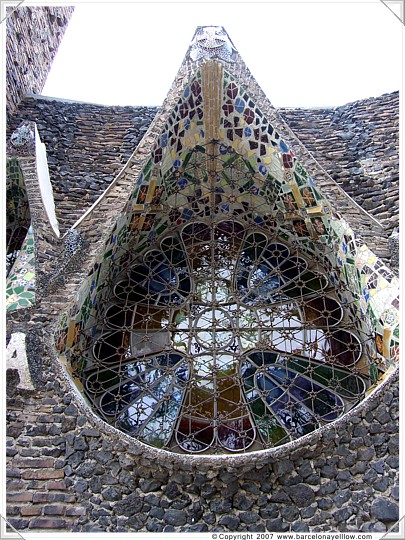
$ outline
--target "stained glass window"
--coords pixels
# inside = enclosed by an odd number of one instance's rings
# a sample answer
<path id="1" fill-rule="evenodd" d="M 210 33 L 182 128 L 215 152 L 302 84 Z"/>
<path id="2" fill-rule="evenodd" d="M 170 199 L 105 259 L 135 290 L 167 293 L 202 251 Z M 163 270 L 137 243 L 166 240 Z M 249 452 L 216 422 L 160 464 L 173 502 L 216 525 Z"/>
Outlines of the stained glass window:
<path id="1" fill-rule="evenodd" d="M 282 242 L 247 227 L 243 221 L 224 219 L 217 215 L 189 223 L 172 233 L 166 232 L 133 254 L 123 270 L 116 275 L 105 299 L 105 307 L 91 352 L 81 375 L 86 394 L 101 417 L 114 426 L 148 444 L 178 452 L 199 453 L 243 452 L 262 449 L 286 443 L 338 418 L 364 395 L 366 384 L 359 368 L 363 345 L 355 333 L 346 328 L 344 311 L 324 273 L 313 263 Z"/>

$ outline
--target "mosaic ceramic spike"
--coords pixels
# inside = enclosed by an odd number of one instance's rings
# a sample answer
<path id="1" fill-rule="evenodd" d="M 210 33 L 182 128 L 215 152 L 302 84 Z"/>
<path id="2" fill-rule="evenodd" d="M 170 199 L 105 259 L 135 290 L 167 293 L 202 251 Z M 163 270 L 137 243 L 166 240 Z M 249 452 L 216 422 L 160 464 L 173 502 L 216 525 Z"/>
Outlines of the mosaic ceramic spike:
<path id="1" fill-rule="evenodd" d="M 206 26 L 198 28 L 192 41 L 190 52 L 191 59 L 195 61 L 201 58 L 218 58 L 230 62 L 234 62 L 232 55 L 236 50 L 229 37 L 223 27 L 217 26 Z"/>
<path id="2" fill-rule="evenodd" d="M 398 281 L 354 233 L 358 222 L 349 223 L 338 213 L 339 196 L 367 222 L 368 217 L 335 186 L 336 197 L 330 197 L 332 180 L 304 152 L 296 154 L 297 143 L 255 83 L 223 28 L 199 27 L 162 114 L 151 127 L 154 138 L 145 138 L 144 162 L 131 158 L 122 174 L 134 179 L 110 235 L 55 333 L 55 346 L 96 413 L 107 423 L 146 444 L 177 453 L 203 454 L 238 453 L 262 450 L 290 442 L 336 420 L 361 401 L 380 376 L 398 361 Z"/>
<path id="3" fill-rule="evenodd" d="M 10 231 L 9 234 L 12 234 L 11 229 L 17 226 L 17 224 L 28 227 L 30 222 L 30 212 L 26 188 L 21 167 L 16 159 L 12 159 L 7 162 L 6 169 L 6 193 L 7 227 Z"/>

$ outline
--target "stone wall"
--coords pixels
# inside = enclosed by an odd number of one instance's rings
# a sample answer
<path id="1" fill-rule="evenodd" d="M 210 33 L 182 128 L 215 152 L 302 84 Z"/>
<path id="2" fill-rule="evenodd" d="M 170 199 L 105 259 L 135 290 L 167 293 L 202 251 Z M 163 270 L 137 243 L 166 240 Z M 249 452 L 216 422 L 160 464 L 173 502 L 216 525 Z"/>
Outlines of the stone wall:
<path id="1" fill-rule="evenodd" d="M 80 226 L 90 241 L 85 263 L 67 273 L 65 286 L 56 288 L 38 302 L 35 310 L 20 310 L 11 313 L 8 322 L 8 336 L 17 331 L 26 333 L 29 366 L 35 390 L 20 390 L 17 372 L 9 370 L 8 401 L 8 470 L 9 522 L 20 531 L 36 531 L 68 530 L 81 532 L 178 531 L 355 531 L 384 532 L 398 519 L 398 382 L 395 374 L 363 403 L 333 425 L 281 448 L 256 454 L 221 456 L 202 459 L 197 456 L 177 456 L 144 446 L 105 424 L 92 413 L 82 400 L 61 365 L 52 342 L 57 317 L 68 310 L 68 306 L 86 275 L 97 250 L 101 249 L 100 232 L 107 238 L 114 219 L 128 194 L 128 179 L 121 176 L 93 214 Z M 142 162 L 159 131 L 159 122 L 165 122 L 162 113 L 153 132 L 147 134 L 132 162 Z"/>
<path id="2" fill-rule="evenodd" d="M 24 121 L 31 119 L 36 122 L 41 139 L 46 144 L 51 183 L 53 187 L 57 216 L 59 221 L 61 234 L 71 227 L 105 190 L 127 161 L 147 130 L 158 109 L 153 107 L 108 107 L 100 105 L 51 100 L 40 98 L 27 97 L 21 104 L 17 115 L 13 117 L 8 126 L 8 136 Z"/>
<path id="3" fill-rule="evenodd" d="M 16 9 L 12 7 L 7 8 L 6 61 L 7 74 L 6 79 L 7 113 L 13 114 L 24 96 L 29 93 L 40 93 L 44 85 L 52 63 L 74 9 L 74 7 L 27 7 L 23 6 Z"/>

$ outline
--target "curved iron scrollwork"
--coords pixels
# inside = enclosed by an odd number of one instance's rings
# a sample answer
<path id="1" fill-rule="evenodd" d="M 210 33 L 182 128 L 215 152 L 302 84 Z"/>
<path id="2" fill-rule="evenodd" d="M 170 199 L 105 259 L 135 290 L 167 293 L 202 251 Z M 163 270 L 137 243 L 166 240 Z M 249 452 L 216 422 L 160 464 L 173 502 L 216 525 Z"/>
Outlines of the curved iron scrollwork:
<path id="1" fill-rule="evenodd" d="M 136 254 L 115 277 L 105 297 L 96 335 L 79 375 L 87 395 L 100 416 L 117 428 L 148 444 L 180 453 L 234 453 L 262 449 L 286 443 L 338 418 L 364 395 L 367 385 L 361 369 L 363 348 L 325 274 L 312 262 L 281 242 L 245 227 L 243 221 L 206 217 L 184 225 L 178 232 L 166 233 Z"/>

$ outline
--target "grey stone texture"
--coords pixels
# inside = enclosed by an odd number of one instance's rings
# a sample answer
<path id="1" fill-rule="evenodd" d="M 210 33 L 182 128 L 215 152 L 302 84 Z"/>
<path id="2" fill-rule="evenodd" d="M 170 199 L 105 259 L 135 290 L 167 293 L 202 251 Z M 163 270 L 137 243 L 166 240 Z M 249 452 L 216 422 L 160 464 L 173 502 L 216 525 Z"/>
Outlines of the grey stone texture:
<path id="1" fill-rule="evenodd" d="M 24 121 L 31 120 L 36 123 L 42 142 L 46 145 L 50 177 L 54 193 L 56 212 L 60 227 L 61 234 L 65 233 L 102 194 L 125 164 L 144 135 L 158 111 L 158 107 L 112 107 L 27 96 L 21 103 L 16 114 L 9 121 L 7 130 L 10 135 Z"/>
<path id="2" fill-rule="evenodd" d="M 296 109 L 279 109 L 279 112 L 307 149 L 314 154 L 319 162 L 337 183 L 366 210 L 383 224 L 391 233 L 398 225 L 399 194 L 398 189 L 399 172 L 398 165 L 399 140 L 398 93 L 394 92 L 374 98 L 364 99 L 335 108 L 310 110 Z"/>
<path id="3" fill-rule="evenodd" d="M 41 93 L 53 60 L 74 10 L 74 6 L 58 7 L 50 6 L 46 8 L 34 6 L 23 6 L 19 7 L 11 6 L 6 9 L 6 33 L 6 66 L 7 70 L 6 81 L 7 114 L 13 114 L 22 98 L 28 93 Z"/>
<path id="4" fill-rule="evenodd" d="M 398 112 L 399 100 L 398 91 L 373 98 L 365 99 L 334 108 L 324 109 L 279 109 L 280 114 L 305 147 L 313 154 L 318 162 L 341 187 L 363 208 L 381 223 L 387 232 L 385 246 L 373 246 L 374 251 L 394 267 L 398 267 L 398 235 L 396 234 L 399 224 L 399 120 Z"/>

